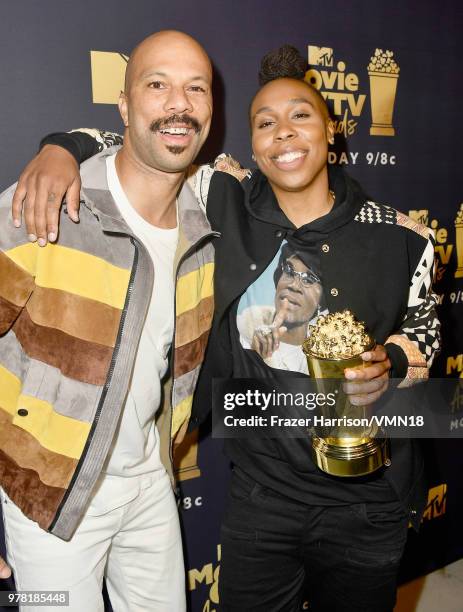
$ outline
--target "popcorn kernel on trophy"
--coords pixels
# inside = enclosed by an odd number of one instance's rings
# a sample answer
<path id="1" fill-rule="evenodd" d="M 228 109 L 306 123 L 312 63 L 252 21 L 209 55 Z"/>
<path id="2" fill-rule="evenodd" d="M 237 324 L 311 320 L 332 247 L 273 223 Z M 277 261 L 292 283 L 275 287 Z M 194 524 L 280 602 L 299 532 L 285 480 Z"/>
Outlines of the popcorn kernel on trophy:
<path id="1" fill-rule="evenodd" d="M 315 326 L 310 326 L 310 337 L 303 343 L 302 347 L 307 359 L 310 376 L 316 380 L 317 390 L 325 395 L 335 392 L 337 397 L 334 412 L 328 413 L 329 408 L 322 408 L 322 416 L 328 420 L 329 425 L 314 429 L 312 440 L 312 449 L 314 461 L 318 467 L 330 475 L 351 477 L 369 474 L 389 463 L 388 440 L 376 436 L 379 428 L 362 425 L 343 425 L 343 419 L 363 419 L 370 416 L 370 406 L 353 406 L 342 388 L 345 368 L 365 367 L 366 363 L 359 357 L 362 353 L 375 347 L 375 342 L 365 330 L 365 325 L 357 320 L 349 310 L 319 317 Z"/>
<path id="2" fill-rule="evenodd" d="M 368 66 L 368 71 L 370 83 L 370 95 L 372 118 L 372 123 L 370 129 L 370 135 L 381 136 L 395 136 L 395 131 L 392 121 L 398 80 L 400 69 L 393 57 L 393 52 L 388 50 L 376 49 L 374 54 L 370 59 Z"/>

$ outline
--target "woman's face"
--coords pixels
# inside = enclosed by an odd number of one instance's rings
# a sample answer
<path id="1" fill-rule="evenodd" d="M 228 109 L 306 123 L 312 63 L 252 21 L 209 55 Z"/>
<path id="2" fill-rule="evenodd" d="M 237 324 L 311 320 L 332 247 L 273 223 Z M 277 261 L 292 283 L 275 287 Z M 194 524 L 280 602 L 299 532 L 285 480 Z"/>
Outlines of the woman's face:
<path id="1" fill-rule="evenodd" d="M 283 307 L 285 310 L 285 324 L 292 326 L 307 325 L 317 310 L 321 295 L 322 290 L 320 282 L 307 266 L 295 255 L 294 255 L 285 260 L 282 273 L 276 287 L 275 298 L 275 307 L 277 314 Z"/>
<path id="2" fill-rule="evenodd" d="M 285 78 L 273 81 L 264 86 L 257 94 L 251 106 L 252 147 L 258 166 L 273 187 L 283 191 L 301 191 L 308 187 L 326 166 L 329 140 L 333 137 L 333 127 L 326 108 L 315 92 L 305 82 Z"/>

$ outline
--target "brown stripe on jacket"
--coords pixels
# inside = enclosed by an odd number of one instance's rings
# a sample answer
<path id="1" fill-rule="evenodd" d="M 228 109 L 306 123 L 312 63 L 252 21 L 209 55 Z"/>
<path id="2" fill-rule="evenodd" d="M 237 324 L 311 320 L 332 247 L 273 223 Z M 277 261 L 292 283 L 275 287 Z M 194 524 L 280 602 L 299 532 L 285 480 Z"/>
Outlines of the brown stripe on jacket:
<path id="1" fill-rule="evenodd" d="M 175 348 L 174 371 L 174 377 L 177 378 L 189 372 L 202 363 L 207 343 L 210 329 L 195 340 L 185 345 Z"/>
<path id="2" fill-rule="evenodd" d="M 4 298 L 0 296 L 0 335 L 4 334 L 9 330 L 20 313 L 22 309 L 22 306 L 17 306 L 13 304 Z"/>
<path id="3" fill-rule="evenodd" d="M 0 252 L 0 296 L 16 306 L 23 307 L 27 301 L 35 286 L 34 279 L 30 274 L 11 260 L 2 252 Z"/>
<path id="4" fill-rule="evenodd" d="M 213 315 L 214 305 L 214 297 L 210 296 L 202 299 L 196 307 L 183 313 L 177 317 L 176 324 L 176 336 L 175 345 L 179 347 L 189 343 L 196 339 L 210 329 Z"/>
<path id="5" fill-rule="evenodd" d="M 120 322 L 121 310 L 91 299 L 60 290 L 37 286 L 26 307 L 33 322 L 39 325 L 51 328 L 55 328 L 77 338 L 106 346 L 114 347 Z"/>
<path id="6" fill-rule="evenodd" d="M 22 468 L 31 469 L 37 472 L 40 479 L 45 485 L 62 488 L 67 488 L 77 465 L 77 460 L 46 449 L 28 432 L 12 424 L 12 416 L 0 407 L 0 448 Z"/>
<path id="7" fill-rule="evenodd" d="M 0 448 L 0 481 L 5 492 L 27 517 L 38 523 L 41 528 L 48 529 L 64 496 L 66 489 L 45 485 L 34 470 L 22 468 L 4 452 Z"/>
<path id="8" fill-rule="evenodd" d="M 59 330 L 38 325 L 32 321 L 27 310 L 23 310 L 13 327 L 14 332 L 24 351 L 31 357 L 58 368 L 64 375 L 79 381 L 96 385 L 103 385 L 106 379 L 113 351 L 113 347 L 108 347 L 76 338 Z"/>

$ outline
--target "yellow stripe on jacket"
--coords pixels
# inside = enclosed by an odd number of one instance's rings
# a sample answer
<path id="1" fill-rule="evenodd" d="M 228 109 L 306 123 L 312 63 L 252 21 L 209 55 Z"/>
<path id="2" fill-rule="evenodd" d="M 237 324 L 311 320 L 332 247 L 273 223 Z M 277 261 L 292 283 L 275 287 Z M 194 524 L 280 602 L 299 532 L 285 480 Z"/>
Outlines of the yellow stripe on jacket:
<path id="1" fill-rule="evenodd" d="M 35 243 L 27 243 L 4 252 L 6 255 L 19 266 L 35 277 L 36 285 L 47 288 L 57 289 L 101 302 L 118 309 L 123 309 L 131 270 L 118 267 L 105 261 L 99 257 L 71 248 L 49 243 L 46 247 L 41 248 Z"/>
<path id="2" fill-rule="evenodd" d="M 171 431 L 171 436 L 174 437 L 177 432 L 181 427 L 185 421 L 190 417 L 191 412 L 191 408 L 194 396 L 190 395 L 185 398 L 178 404 L 173 408 Z"/>
<path id="3" fill-rule="evenodd" d="M 18 399 L 21 392 L 22 384 L 19 378 L 14 375 L 7 369 L 4 366 L 0 365 L 0 406 L 9 413 L 12 414 L 16 413 Z"/>
<path id="4" fill-rule="evenodd" d="M 214 263 L 207 263 L 199 268 L 180 277 L 177 282 L 176 301 L 176 316 L 178 317 L 185 312 L 194 308 L 199 304 L 202 299 L 207 298 L 213 295 L 213 285 Z"/>
<path id="5" fill-rule="evenodd" d="M 0 365 L 0 407 L 13 416 L 12 423 L 28 432 L 45 448 L 56 453 L 79 460 L 92 424 L 61 415 L 53 410 L 53 406 L 47 402 L 28 395 L 21 394 L 21 380 L 4 367 Z M 20 416 L 17 411 L 22 408 L 27 410 L 27 416 Z"/>

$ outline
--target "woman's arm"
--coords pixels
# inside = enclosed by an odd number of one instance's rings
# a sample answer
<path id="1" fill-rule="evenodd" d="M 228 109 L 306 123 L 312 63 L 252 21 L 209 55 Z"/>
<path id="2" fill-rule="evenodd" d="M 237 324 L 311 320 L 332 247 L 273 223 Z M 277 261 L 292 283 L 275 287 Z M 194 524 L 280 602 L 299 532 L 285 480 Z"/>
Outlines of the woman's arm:
<path id="1" fill-rule="evenodd" d="M 52 242 L 57 239 L 59 210 L 65 198 L 69 217 L 77 223 L 80 203 L 80 183 L 79 164 L 104 149 L 116 144 L 122 144 L 124 138 L 117 134 L 96 129 L 83 128 L 66 133 L 59 132 L 47 135 L 40 143 L 40 150 L 36 157 L 26 166 L 19 179 L 13 199 L 12 213 L 15 226 L 20 227 L 23 212 L 28 235 L 31 241 L 37 240 L 40 246 L 45 246 L 48 240 Z"/>

